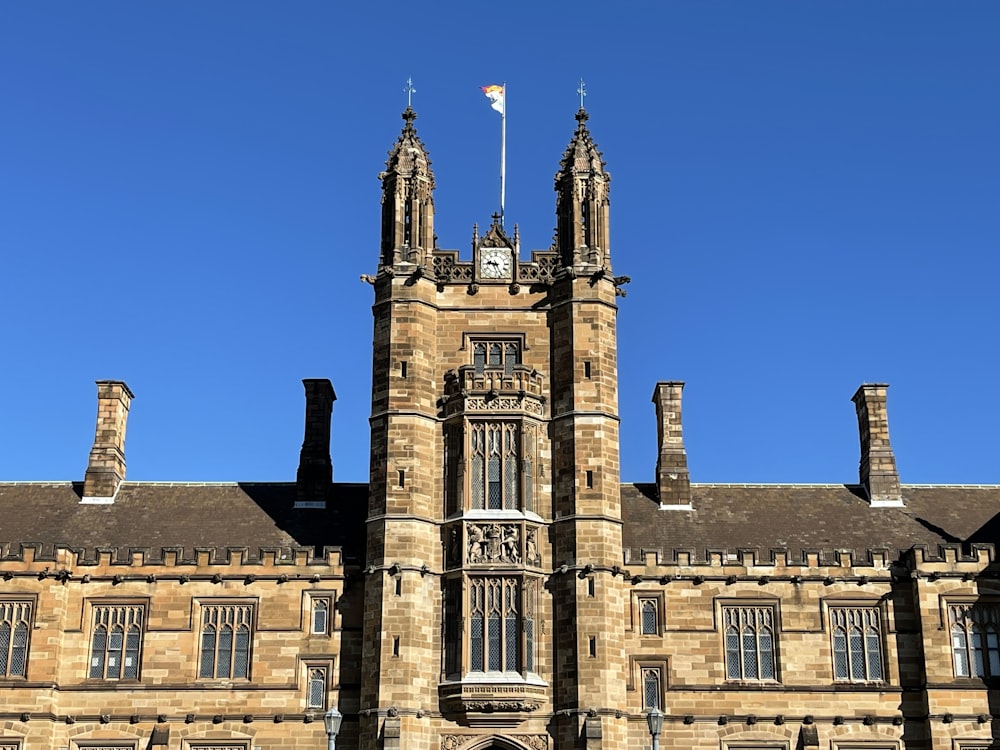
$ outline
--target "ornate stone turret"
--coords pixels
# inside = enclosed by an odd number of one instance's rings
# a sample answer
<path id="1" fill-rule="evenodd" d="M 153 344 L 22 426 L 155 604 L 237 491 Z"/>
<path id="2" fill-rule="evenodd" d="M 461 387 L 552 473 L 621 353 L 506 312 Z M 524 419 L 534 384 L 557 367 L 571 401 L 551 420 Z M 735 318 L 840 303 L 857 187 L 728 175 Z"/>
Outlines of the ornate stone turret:
<path id="1" fill-rule="evenodd" d="M 393 266 L 403 263 L 429 265 L 431 253 L 434 247 L 434 219 L 433 191 L 435 184 L 427 152 L 413 124 L 417 114 L 408 106 L 402 115 L 405 122 L 404 128 L 388 155 L 386 170 L 379 175 L 382 182 L 382 208 L 381 267 Z"/>
<path id="2" fill-rule="evenodd" d="M 606 172 L 602 155 L 594 143 L 586 124 L 588 115 L 582 107 L 576 115 L 578 126 L 560 162 L 560 168 L 555 177 L 555 189 L 557 193 L 557 225 L 556 244 L 563 267 L 582 267 L 586 270 L 611 270 L 609 239 L 609 189 L 610 175 Z"/>
<path id="3" fill-rule="evenodd" d="M 562 159 L 556 178 L 559 264 L 549 290 L 550 418 L 553 525 L 550 530 L 554 571 L 574 569 L 574 574 L 555 573 L 546 581 L 553 600 L 554 663 L 560 664 L 553 689 L 553 709 L 557 716 L 587 717 L 576 721 L 560 720 L 553 733 L 556 747 L 621 749 L 635 744 L 627 742 L 625 725 L 612 717 L 629 712 L 625 686 L 615 685 L 608 675 L 629 673 L 620 614 L 627 611 L 630 592 L 616 571 L 621 562 L 622 527 L 617 372 L 617 286 L 611 274 L 608 252 L 608 174 L 586 127 L 587 113 L 581 109 L 577 115 L 578 126 Z"/>

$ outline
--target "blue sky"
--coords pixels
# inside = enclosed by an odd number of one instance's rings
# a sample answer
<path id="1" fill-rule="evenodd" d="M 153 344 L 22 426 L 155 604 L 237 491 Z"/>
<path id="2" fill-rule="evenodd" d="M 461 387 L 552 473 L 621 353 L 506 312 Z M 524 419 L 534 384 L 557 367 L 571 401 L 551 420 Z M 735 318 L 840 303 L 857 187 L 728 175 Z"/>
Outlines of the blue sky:
<path id="1" fill-rule="evenodd" d="M 484 225 L 497 207 L 498 120 L 478 86 L 508 81 L 508 223 L 519 223 L 523 250 L 548 247 L 555 221 L 552 178 L 573 129 L 579 78 L 586 79 L 591 130 L 612 172 L 612 252 L 615 272 L 633 277 L 618 314 L 623 481 L 651 481 L 657 448 L 651 395 L 656 380 L 686 380 L 684 429 L 694 482 L 854 482 L 859 445 L 851 395 L 862 381 L 889 382 L 890 429 L 903 482 L 1000 483 L 997 327 L 1000 229 L 1000 4 L 993 2 L 703 2 L 456 3 L 10 2 L 0 5 L 0 399 L 0 480 L 81 480 L 95 429 L 96 379 L 124 379 L 135 393 L 127 440 L 128 479 L 164 481 L 294 480 L 303 427 L 303 377 L 330 377 L 338 393 L 332 435 L 336 480 L 367 481 L 372 291 L 358 277 L 377 268 L 380 168 L 400 128 L 406 77 L 414 78 L 417 127 L 434 160 L 439 245 L 468 252 L 473 221 Z"/>

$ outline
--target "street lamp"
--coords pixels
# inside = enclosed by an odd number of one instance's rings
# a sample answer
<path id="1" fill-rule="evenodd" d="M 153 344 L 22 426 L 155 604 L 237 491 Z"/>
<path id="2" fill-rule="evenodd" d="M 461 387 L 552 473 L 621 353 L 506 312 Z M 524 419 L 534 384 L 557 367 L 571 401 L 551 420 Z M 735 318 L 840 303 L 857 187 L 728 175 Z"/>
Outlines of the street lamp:
<path id="1" fill-rule="evenodd" d="M 647 721 L 648 727 L 652 740 L 652 750 L 659 750 L 659 735 L 662 727 L 663 719 L 663 713 L 657 707 L 653 707 L 647 714 Z"/>
<path id="2" fill-rule="evenodd" d="M 330 708 L 324 715 L 324 723 L 325 729 L 328 739 L 328 750 L 335 750 L 335 746 L 336 738 L 339 733 L 343 719 L 342 714 L 335 708 Z"/>

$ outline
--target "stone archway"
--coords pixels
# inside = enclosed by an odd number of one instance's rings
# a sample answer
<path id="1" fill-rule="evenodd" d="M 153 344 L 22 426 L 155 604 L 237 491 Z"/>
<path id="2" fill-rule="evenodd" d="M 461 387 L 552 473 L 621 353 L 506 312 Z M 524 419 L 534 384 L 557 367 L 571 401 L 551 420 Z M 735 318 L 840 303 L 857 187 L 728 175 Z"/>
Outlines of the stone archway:
<path id="1" fill-rule="evenodd" d="M 549 740 L 547 735 L 519 735 L 507 736 L 496 734 L 479 736 L 461 735 L 448 735 L 442 738 L 442 750 L 549 750 Z"/>

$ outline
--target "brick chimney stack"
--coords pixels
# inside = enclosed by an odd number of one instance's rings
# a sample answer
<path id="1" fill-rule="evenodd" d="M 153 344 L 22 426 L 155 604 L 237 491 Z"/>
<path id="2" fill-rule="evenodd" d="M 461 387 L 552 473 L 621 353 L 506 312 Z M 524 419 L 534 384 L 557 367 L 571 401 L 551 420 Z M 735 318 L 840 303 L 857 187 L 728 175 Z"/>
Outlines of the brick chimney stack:
<path id="1" fill-rule="evenodd" d="M 112 504 L 121 484 L 125 479 L 126 467 L 124 448 L 127 419 L 133 394 L 123 381 L 106 380 L 96 382 L 98 389 L 98 408 L 95 439 L 90 454 L 85 476 L 82 503 L 97 504 Z"/>
<path id="2" fill-rule="evenodd" d="M 859 471 L 860 483 L 865 486 L 871 506 L 898 507 L 903 505 L 898 473 L 893 451 L 890 444 L 887 413 L 887 384 L 863 384 L 852 397 L 857 412 L 861 451 Z"/>
<path id="3" fill-rule="evenodd" d="M 325 508 L 327 499 L 332 482 L 333 470 L 330 450 L 331 422 L 334 401 L 336 397 L 331 381 L 327 379 L 303 379 L 306 396 L 305 432 L 297 475 L 296 508 Z"/>
<path id="4" fill-rule="evenodd" d="M 657 485 L 661 509 L 677 509 L 692 510 L 692 502 L 686 452 L 683 440 L 681 405 L 683 382 L 658 382 L 654 388 L 653 400 L 656 410 L 658 446 L 657 471 Z"/>

